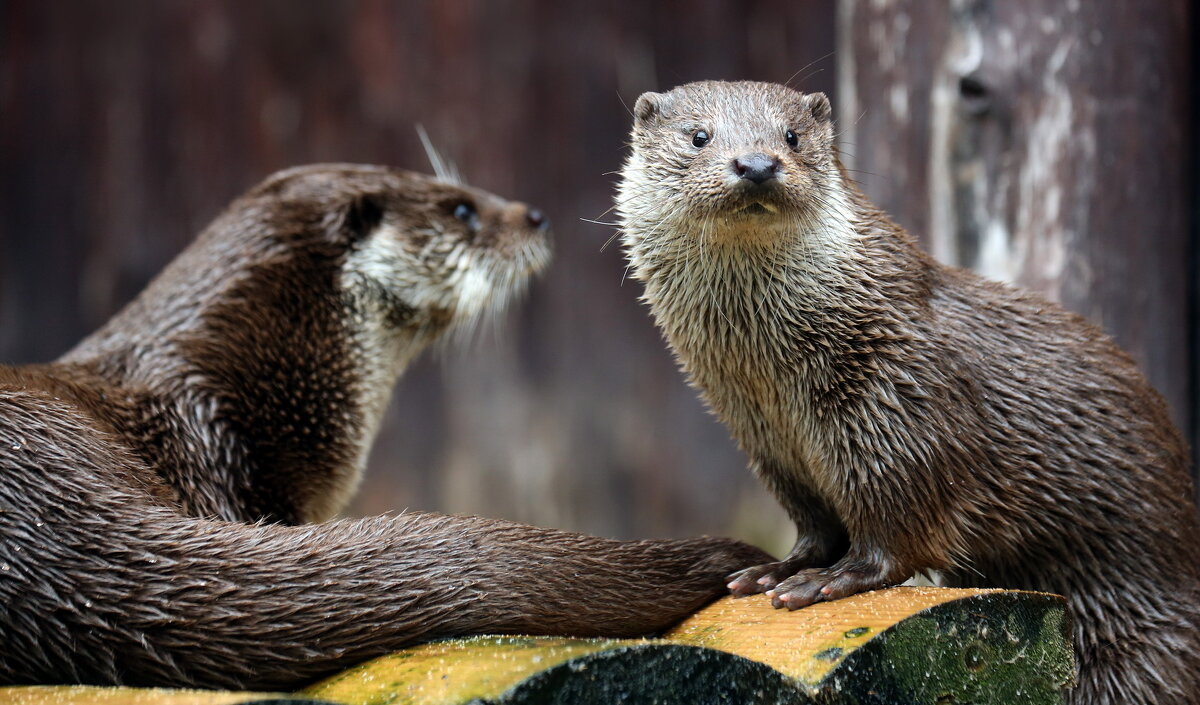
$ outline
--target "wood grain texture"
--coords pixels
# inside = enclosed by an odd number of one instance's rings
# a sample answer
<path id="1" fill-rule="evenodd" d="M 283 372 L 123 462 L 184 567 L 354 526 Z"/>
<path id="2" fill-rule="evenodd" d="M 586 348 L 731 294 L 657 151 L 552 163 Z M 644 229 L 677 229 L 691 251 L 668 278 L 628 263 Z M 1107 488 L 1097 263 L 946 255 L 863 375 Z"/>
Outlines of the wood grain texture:
<path id="1" fill-rule="evenodd" d="M 839 19 L 839 115 L 851 163 L 871 198 L 919 237 L 937 258 L 1034 289 L 1099 323 L 1136 358 L 1170 405 L 1177 425 L 1189 432 L 1196 357 L 1191 347 L 1188 293 L 1191 186 L 1188 153 L 1192 68 L 1189 44 L 1192 7 L 1184 0 L 1170 0 L 1153 4 L 968 0 L 960 3 L 927 3 L 914 0 L 843 1 Z"/>

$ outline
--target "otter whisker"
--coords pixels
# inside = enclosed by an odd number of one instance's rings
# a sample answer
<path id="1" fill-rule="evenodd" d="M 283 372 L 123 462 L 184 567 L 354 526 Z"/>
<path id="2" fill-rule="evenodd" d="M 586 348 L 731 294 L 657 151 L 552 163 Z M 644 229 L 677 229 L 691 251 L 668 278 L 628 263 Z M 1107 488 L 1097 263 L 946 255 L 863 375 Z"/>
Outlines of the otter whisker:
<path id="1" fill-rule="evenodd" d="M 437 178 L 449 185 L 461 186 L 465 185 L 455 164 L 442 156 L 434 146 L 422 124 L 418 123 L 415 127 L 423 147 Z"/>
<path id="2" fill-rule="evenodd" d="M 621 232 L 617 224 L 617 229 L 602 245 L 599 250 L 600 252 L 604 252 L 613 241 L 620 237 Z"/>
<path id="3" fill-rule="evenodd" d="M 790 86 L 798 75 L 816 64 L 834 56 L 837 50 L 833 50 L 820 57 L 815 59 L 799 69 L 782 84 L 785 85 Z M 814 74 L 808 74 L 800 82 L 802 83 Z"/>

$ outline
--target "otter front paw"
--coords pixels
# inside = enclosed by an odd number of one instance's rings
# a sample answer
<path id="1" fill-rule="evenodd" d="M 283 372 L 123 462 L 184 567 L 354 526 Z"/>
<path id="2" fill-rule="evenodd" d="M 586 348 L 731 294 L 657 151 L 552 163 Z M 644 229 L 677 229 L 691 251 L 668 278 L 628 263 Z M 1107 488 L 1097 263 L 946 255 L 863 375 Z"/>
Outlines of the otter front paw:
<path id="1" fill-rule="evenodd" d="M 798 609 L 820 601 L 834 600 L 858 593 L 883 587 L 886 583 L 880 570 L 860 570 L 835 567 L 825 569 L 814 569 L 804 570 L 781 582 L 765 593 L 772 598 L 772 605 L 777 608 Z"/>
<path id="2" fill-rule="evenodd" d="M 740 597 L 764 592 L 773 588 L 782 581 L 791 576 L 805 566 L 805 562 L 794 560 L 784 560 L 750 567 L 735 573 L 729 576 L 727 587 L 733 595 Z"/>

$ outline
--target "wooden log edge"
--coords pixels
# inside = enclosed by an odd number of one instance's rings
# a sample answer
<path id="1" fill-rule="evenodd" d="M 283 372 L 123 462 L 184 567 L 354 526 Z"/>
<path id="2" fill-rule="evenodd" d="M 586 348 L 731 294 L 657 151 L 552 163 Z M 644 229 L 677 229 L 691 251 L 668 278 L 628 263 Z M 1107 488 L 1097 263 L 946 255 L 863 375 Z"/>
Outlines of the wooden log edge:
<path id="1" fill-rule="evenodd" d="M 696 613 L 659 639 L 615 640 L 544 637 L 483 636 L 424 644 L 376 659 L 321 681 L 295 695 L 116 688 L 54 687 L 0 688 L 0 702 L 22 705 L 183 705 L 229 705 L 252 702 L 324 701 L 352 705 L 452 705 L 601 704 L 649 697 L 660 703 L 728 702 L 842 705 L 854 703 L 995 703 L 999 705 L 1049 705 L 1062 702 L 1063 689 L 1072 683 L 1074 669 L 1065 604 L 1061 597 L 1039 593 L 906 587 L 872 592 L 791 612 L 773 609 L 765 596 L 722 599 Z"/>

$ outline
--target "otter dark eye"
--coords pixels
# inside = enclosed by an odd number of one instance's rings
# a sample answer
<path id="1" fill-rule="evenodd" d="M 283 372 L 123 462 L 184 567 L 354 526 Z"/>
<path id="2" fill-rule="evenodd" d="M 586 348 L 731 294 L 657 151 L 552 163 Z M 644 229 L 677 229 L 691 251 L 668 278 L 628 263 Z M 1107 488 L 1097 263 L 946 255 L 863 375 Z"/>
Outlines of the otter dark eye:
<path id="1" fill-rule="evenodd" d="M 709 134 L 705 130 L 700 130 L 693 134 L 692 143 L 695 147 L 700 148 L 704 147 L 710 140 Z"/>
<path id="2" fill-rule="evenodd" d="M 785 140 L 788 145 L 793 148 L 797 147 L 798 143 L 798 137 L 795 132 L 791 130 L 787 130 L 785 134 Z"/>
<path id="3" fill-rule="evenodd" d="M 473 231 L 478 231 L 481 225 L 480 218 L 478 212 L 473 204 L 469 202 L 460 202 L 453 206 L 452 214 L 454 218 L 464 223 Z"/>
<path id="4" fill-rule="evenodd" d="M 477 214 L 473 206 L 468 203 L 459 203 L 454 209 L 453 213 L 454 217 L 462 222 L 469 224 L 473 219 L 477 218 Z"/>

